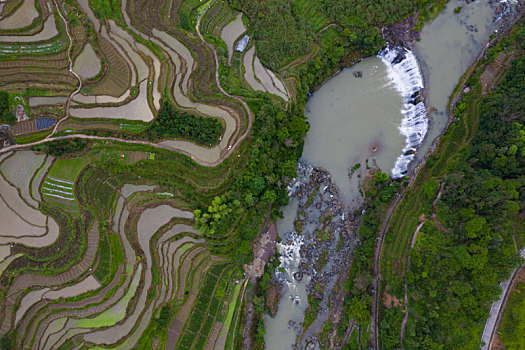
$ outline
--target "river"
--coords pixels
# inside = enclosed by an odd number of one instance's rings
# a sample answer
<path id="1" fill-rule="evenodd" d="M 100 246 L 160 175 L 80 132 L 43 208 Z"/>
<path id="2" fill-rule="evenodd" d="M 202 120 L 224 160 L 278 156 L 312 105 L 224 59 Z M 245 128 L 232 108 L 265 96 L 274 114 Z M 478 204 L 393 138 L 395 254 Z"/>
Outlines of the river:
<path id="1" fill-rule="evenodd" d="M 448 100 L 460 77 L 465 73 L 494 31 L 499 20 L 493 8 L 488 1 L 476 1 L 466 5 L 464 0 L 450 0 L 444 12 L 438 16 L 435 20 L 423 28 L 420 41 L 415 45 L 414 51 L 419 60 L 425 81 L 426 99 L 426 104 L 429 110 L 430 127 L 427 137 L 422 144 L 417 158 L 420 159 L 429 148 L 432 142 L 444 129 L 448 119 L 447 108 Z M 457 14 L 453 11 L 461 6 L 461 11 Z"/>
<path id="2" fill-rule="evenodd" d="M 370 57 L 338 74 L 312 95 L 307 104 L 306 113 L 310 126 L 310 130 L 306 138 L 302 158 L 304 162 L 327 169 L 331 174 L 349 204 L 356 203 L 360 198 L 358 187 L 359 180 L 356 175 L 349 177 L 349 169 L 359 162 L 365 168 L 367 159 L 376 161 L 378 166 L 383 169 L 391 169 L 404 144 L 404 137 L 396 131 L 401 118 L 402 99 L 387 75 L 386 65 L 377 57 Z M 362 78 L 354 78 L 354 72 L 362 72 Z"/>
<path id="3" fill-rule="evenodd" d="M 402 177 L 413 164 L 412 159 L 420 160 L 433 141 L 443 130 L 447 122 L 446 109 L 449 97 L 459 79 L 481 50 L 498 24 L 498 17 L 495 13 L 496 3 L 491 6 L 487 1 L 475 1 L 468 4 L 463 0 L 450 0 L 444 12 L 432 22 L 424 27 L 413 53 L 402 49 L 390 48 L 374 57 L 370 57 L 347 69 L 328 81 L 310 97 L 306 109 L 310 130 L 306 137 L 301 163 L 324 168 L 331 174 L 349 213 L 358 208 L 362 201 L 359 185 L 368 168 L 375 165 L 395 178 Z M 304 348 L 305 344 L 302 324 L 308 303 L 308 282 L 311 276 L 306 275 L 300 283 L 292 278 L 310 252 L 305 251 L 307 233 L 295 234 L 293 224 L 297 214 L 297 199 L 292 194 L 290 204 L 283 210 L 285 218 L 277 221 L 277 227 L 282 243 L 278 246 L 282 263 L 276 274 L 284 286 L 276 318 L 265 315 L 266 333 L 265 337 L 266 349 L 293 349 L 298 339 L 302 339 L 298 348 Z M 426 109 L 418 97 L 423 81 Z M 358 163 L 362 165 L 355 173 L 350 170 Z M 303 173 L 302 181 L 307 181 L 308 175 Z M 459 13 L 453 13 L 459 6 L 463 7 Z M 316 348 L 315 337 L 311 337 L 312 341 Z"/>

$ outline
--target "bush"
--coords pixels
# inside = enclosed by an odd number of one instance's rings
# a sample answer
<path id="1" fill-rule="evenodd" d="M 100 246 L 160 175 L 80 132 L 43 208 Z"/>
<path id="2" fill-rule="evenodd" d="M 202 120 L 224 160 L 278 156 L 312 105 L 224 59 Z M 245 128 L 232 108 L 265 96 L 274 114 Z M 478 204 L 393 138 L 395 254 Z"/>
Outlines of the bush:
<path id="1" fill-rule="evenodd" d="M 32 149 L 33 151 L 42 152 L 46 153 L 46 154 L 58 157 L 68 154 L 76 153 L 84 150 L 88 144 L 88 141 L 83 139 L 75 138 L 71 139 L 52 141 L 44 144 L 33 146 Z"/>
<path id="2" fill-rule="evenodd" d="M 0 124 L 6 123 L 10 124 L 16 122 L 16 117 L 11 112 L 9 108 L 9 94 L 3 91 L 0 91 Z"/>

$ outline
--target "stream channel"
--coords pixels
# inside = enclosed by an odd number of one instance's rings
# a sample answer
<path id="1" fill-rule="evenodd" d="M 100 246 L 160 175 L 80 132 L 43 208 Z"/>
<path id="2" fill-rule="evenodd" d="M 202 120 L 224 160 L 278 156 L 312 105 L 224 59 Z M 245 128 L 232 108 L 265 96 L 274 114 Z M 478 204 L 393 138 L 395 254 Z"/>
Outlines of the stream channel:
<path id="1" fill-rule="evenodd" d="M 354 213 L 364 201 L 359 191 L 360 181 L 367 173 L 367 168 L 377 167 L 394 178 L 401 178 L 419 161 L 446 126 L 448 99 L 459 79 L 476 57 L 498 25 L 503 25 L 501 13 L 512 11 L 505 0 L 501 2 L 481 0 L 468 3 L 464 0 L 450 0 L 445 10 L 432 22 L 424 27 L 419 40 L 412 51 L 390 47 L 346 69 L 328 81 L 310 97 L 305 109 L 311 128 L 306 137 L 302 159 L 298 166 L 299 176 L 289 187 L 290 203 L 283 210 L 284 218 L 276 221 L 280 241 L 277 245 L 281 263 L 274 274 L 283 286 L 278 310 L 275 316 L 265 315 L 265 349 L 319 348 L 317 336 L 330 316 L 331 307 L 336 299 L 334 287 L 347 272 L 353 250 L 359 241 L 355 234 Z M 311 324 L 304 328 L 305 312 L 308 307 L 308 295 L 319 300 L 319 311 Z M 351 169 L 358 163 L 362 165 L 355 172 Z M 460 13 L 453 11 L 461 6 Z M 424 103 L 419 95 L 425 96 Z"/>

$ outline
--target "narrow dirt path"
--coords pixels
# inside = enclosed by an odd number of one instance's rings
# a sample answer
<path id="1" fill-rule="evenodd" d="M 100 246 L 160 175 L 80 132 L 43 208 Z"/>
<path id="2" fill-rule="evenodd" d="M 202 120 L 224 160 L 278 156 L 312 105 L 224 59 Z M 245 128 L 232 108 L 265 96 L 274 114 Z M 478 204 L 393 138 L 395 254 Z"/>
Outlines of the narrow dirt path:
<path id="1" fill-rule="evenodd" d="M 0 154 L 31 147 L 49 142 L 60 140 L 64 140 L 77 138 L 81 139 L 94 140 L 111 141 L 149 146 L 156 148 L 174 151 L 185 155 L 189 157 L 198 164 L 207 167 L 215 167 L 223 162 L 231 152 L 225 155 L 213 162 L 206 162 L 196 157 L 192 154 L 184 150 L 179 148 L 147 141 L 122 139 L 117 137 L 108 137 L 80 134 L 72 134 L 70 135 L 50 137 L 30 143 L 24 144 L 18 144 L 0 149 Z"/>
<path id="2" fill-rule="evenodd" d="M 405 279 L 404 283 L 405 287 L 404 301 L 405 309 L 405 315 L 401 325 L 400 341 L 401 345 L 401 349 L 404 349 L 403 343 L 406 323 L 407 322 L 409 313 L 408 308 L 408 288 L 407 275 L 409 271 L 410 265 L 410 252 L 409 252 L 407 264 L 407 268 L 405 272 Z M 410 249 L 411 250 L 414 248 L 419 232 L 422 227 L 427 221 L 424 221 L 419 224 L 414 233 L 411 244 Z"/>
<path id="3" fill-rule="evenodd" d="M 79 83 L 77 89 L 70 94 L 66 102 L 65 109 L 65 113 L 64 117 L 58 120 L 53 129 L 50 135 L 45 138 L 47 139 L 51 138 L 56 132 L 58 128 L 61 123 L 69 118 L 69 112 L 72 99 L 75 95 L 79 93 L 82 88 L 82 80 L 80 76 L 73 70 L 74 63 L 71 57 L 73 46 L 73 38 L 70 33 L 69 24 L 63 15 L 58 5 L 57 0 L 53 0 L 55 6 L 59 15 L 63 21 L 65 25 L 65 31 L 69 39 L 69 45 L 67 53 L 69 64 L 69 72 L 73 74 L 77 79 Z"/>
<path id="4" fill-rule="evenodd" d="M 374 254 L 375 258 L 374 263 L 374 277 L 373 281 L 374 299 L 372 304 L 370 330 L 370 337 L 371 341 L 374 346 L 374 349 L 379 350 L 378 339 L 378 314 L 380 293 L 379 292 L 380 272 L 381 256 L 384 239 L 391 219 L 395 210 L 403 198 L 404 192 L 396 198 L 394 202 L 387 210 L 386 216 L 379 229 L 378 242 L 374 249 Z M 411 187 L 410 183 L 408 188 Z"/>
<path id="5" fill-rule="evenodd" d="M 212 0 L 204 10 L 199 17 L 196 26 L 197 33 L 200 39 L 213 53 L 215 61 L 215 75 L 216 83 L 221 93 L 230 98 L 234 99 L 240 103 L 246 111 L 248 120 L 248 124 L 245 133 L 239 137 L 233 145 L 229 145 L 226 152 L 220 154 L 219 159 L 209 162 L 196 157 L 197 156 L 188 151 L 178 147 L 158 144 L 152 142 L 137 140 L 130 140 L 113 137 L 103 137 L 99 136 L 78 134 L 62 136 L 54 136 L 62 122 L 68 119 L 71 102 L 73 97 L 80 92 L 82 85 L 82 81 L 79 75 L 73 71 L 73 61 L 71 57 L 73 39 L 69 31 L 69 25 L 59 8 L 57 0 L 53 0 L 60 16 L 64 22 L 66 27 L 66 33 L 70 41 L 70 45 L 68 49 L 69 71 L 79 80 L 79 86 L 68 98 L 65 109 L 65 116 L 56 123 L 51 133 L 45 139 L 22 145 L 14 145 L 0 149 L 0 154 L 14 150 L 25 148 L 56 140 L 61 140 L 77 138 L 84 139 L 113 141 L 126 143 L 139 144 L 178 152 L 189 157 L 197 163 L 203 166 L 210 167 L 214 167 L 222 163 L 225 159 L 229 157 L 239 145 L 249 134 L 253 125 L 254 115 L 245 101 L 241 98 L 230 94 L 224 90 L 220 83 L 219 74 L 219 63 L 217 54 L 213 45 L 206 42 L 199 29 L 200 23 L 203 17 L 207 11 L 216 0 Z M 239 129 L 240 121 L 238 115 L 236 119 L 237 125 Z"/>
<path id="6" fill-rule="evenodd" d="M 400 341 L 402 350 L 404 349 L 403 343 L 406 324 L 408 317 L 409 313 L 408 308 L 408 288 L 407 275 L 409 271 L 410 267 L 410 252 L 414 247 L 418 237 L 420 230 L 425 223 L 430 221 L 435 222 L 439 229 L 446 233 L 450 233 L 437 218 L 437 214 L 438 210 L 437 203 L 440 199 L 442 195 L 444 188 L 445 181 L 441 181 L 438 193 L 432 204 L 434 212 L 432 214 L 432 219 L 426 219 L 425 214 L 421 214 L 420 219 L 420 223 L 417 227 L 413 235 L 408 256 L 407 266 L 405 274 L 405 279 L 404 283 L 405 287 L 404 303 L 405 307 L 405 315 L 401 325 Z"/>

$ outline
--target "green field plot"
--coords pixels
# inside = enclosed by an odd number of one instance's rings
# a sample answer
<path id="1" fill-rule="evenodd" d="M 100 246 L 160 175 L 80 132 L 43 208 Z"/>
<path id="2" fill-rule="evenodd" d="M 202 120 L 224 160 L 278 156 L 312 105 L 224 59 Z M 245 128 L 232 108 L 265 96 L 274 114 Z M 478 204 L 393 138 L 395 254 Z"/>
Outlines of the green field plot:
<path id="1" fill-rule="evenodd" d="M 85 157 L 86 158 L 59 159 L 54 163 L 41 187 L 41 191 L 47 201 L 50 202 L 75 215 L 75 216 L 79 214 L 79 208 L 75 196 L 75 182 L 79 174 L 82 170 L 89 162 L 89 158 Z"/>
<path id="2" fill-rule="evenodd" d="M 51 41 L 43 43 L 0 43 L 0 58 L 5 59 L 12 59 L 16 58 L 20 56 L 31 55 L 48 55 L 57 53 L 64 50 L 65 48 L 60 37 L 57 37 Z"/>
<path id="3" fill-rule="evenodd" d="M 200 12 L 204 11 L 205 5 L 203 8 L 203 2 L 199 0 L 186 0 L 188 1 L 183 1 L 179 9 L 179 21 L 181 27 L 186 30 L 190 31 L 195 30 L 194 28 L 196 24 L 198 15 L 199 15 L 198 10 L 201 9 Z"/>
<path id="4" fill-rule="evenodd" d="M 50 170 L 48 175 L 57 179 L 63 180 L 65 181 L 74 182 L 83 168 L 89 163 L 89 158 L 85 157 L 80 158 L 64 159 L 58 159 Z"/>
<path id="5" fill-rule="evenodd" d="M 224 322 L 217 340 L 217 343 L 226 344 L 227 336 L 234 330 L 229 330 L 232 324 L 233 318 L 238 307 L 238 301 L 240 292 L 243 284 L 239 283 L 235 285 L 231 301 L 228 305 L 227 313 L 225 317 Z"/>
<path id="6" fill-rule="evenodd" d="M 147 125 L 143 124 L 138 124 L 121 123 L 120 126 L 120 130 L 124 132 L 141 133 L 139 132 L 145 131 L 148 127 Z"/>
<path id="7" fill-rule="evenodd" d="M 82 203 L 89 203 L 93 211 L 97 213 L 102 218 L 109 216 L 115 206 L 115 203 L 118 197 L 118 193 L 116 189 L 119 186 L 117 182 L 113 181 L 105 170 L 94 166 L 90 166 L 84 171 L 78 181 L 77 194 Z"/>
<path id="8" fill-rule="evenodd" d="M 222 322 L 229 312 L 225 302 L 230 300 L 236 289 L 233 283 L 233 274 L 229 264 L 219 263 L 211 267 L 207 273 L 203 284 L 196 301 L 191 315 L 186 323 L 185 328 L 178 345 L 180 349 L 185 349 L 193 347 L 199 348 L 207 339 L 215 322 Z"/>
<path id="9" fill-rule="evenodd" d="M 105 162 L 116 162 L 120 164 L 132 164 L 141 160 L 147 159 L 151 160 L 155 159 L 155 155 L 151 152 L 116 149 L 106 148 L 108 149 L 100 149 L 92 153 L 94 157 L 101 160 Z"/>
<path id="10" fill-rule="evenodd" d="M 74 192 L 74 183 L 68 181 L 62 180 L 48 176 L 44 182 L 41 189 L 43 194 L 47 196 L 63 199 L 69 201 L 75 201 Z"/>

